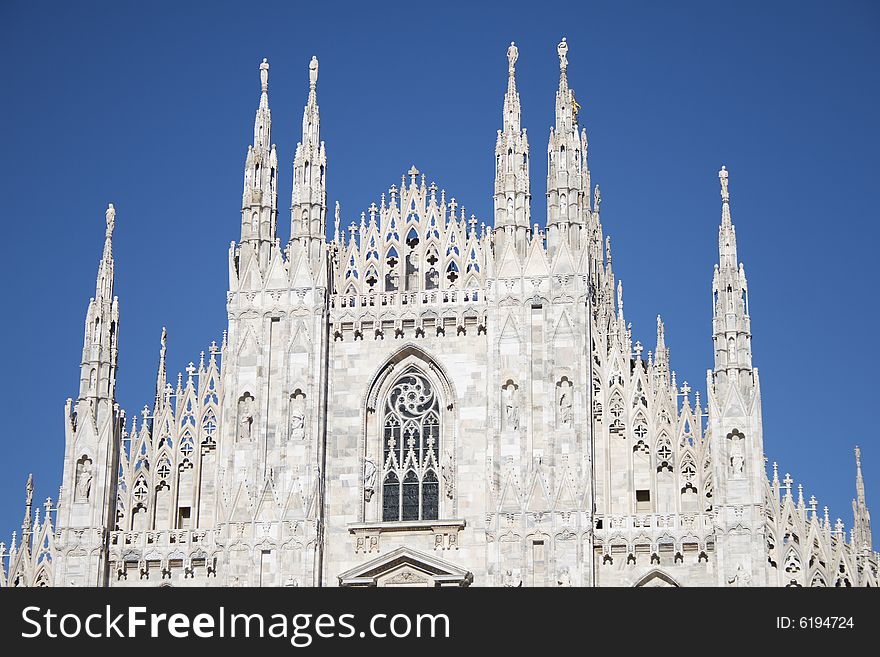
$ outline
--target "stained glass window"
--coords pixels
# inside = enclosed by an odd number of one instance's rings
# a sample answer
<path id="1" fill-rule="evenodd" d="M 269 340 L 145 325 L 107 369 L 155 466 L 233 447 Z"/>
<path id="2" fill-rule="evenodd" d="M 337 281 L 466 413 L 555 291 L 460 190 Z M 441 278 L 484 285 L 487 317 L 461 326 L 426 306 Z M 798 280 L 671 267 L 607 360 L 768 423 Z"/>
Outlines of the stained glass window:
<path id="1" fill-rule="evenodd" d="M 440 436 L 440 412 L 439 403 L 432 384 L 418 371 L 410 371 L 401 376 L 390 389 L 384 405 L 383 436 L 382 519 L 387 522 L 398 521 L 431 520 L 439 518 L 439 498 L 438 459 Z"/>

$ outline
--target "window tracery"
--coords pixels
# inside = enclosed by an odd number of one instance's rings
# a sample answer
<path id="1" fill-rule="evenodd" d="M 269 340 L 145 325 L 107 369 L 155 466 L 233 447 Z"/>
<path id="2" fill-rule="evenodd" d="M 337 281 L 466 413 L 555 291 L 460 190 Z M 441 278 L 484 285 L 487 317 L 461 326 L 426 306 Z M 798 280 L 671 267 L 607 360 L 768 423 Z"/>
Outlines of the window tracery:
<path id="1" fill-rule="evenodd" d="M 411 371 L 400 377 L 390 389 L 384 402 L 382 519 L 386 522 L 420 520 L 433 520 L 439 518 L 439 502 L 438 453 L 440 446 L 440 409 L 438 397 L 431 382 L 417 371 Z"/>

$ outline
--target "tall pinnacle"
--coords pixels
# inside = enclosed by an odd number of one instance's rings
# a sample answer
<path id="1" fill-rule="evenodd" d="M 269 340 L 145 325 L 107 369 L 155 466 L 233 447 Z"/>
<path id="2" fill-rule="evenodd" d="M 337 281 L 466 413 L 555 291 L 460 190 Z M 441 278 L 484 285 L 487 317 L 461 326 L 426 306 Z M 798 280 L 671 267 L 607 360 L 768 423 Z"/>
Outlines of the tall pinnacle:
<path id="1" fill-rule="evenodd" d="M 729 203 L 730 199 L 728 184 L 729 175 L 726 166 L 722 166 L 718 174 L 720 183 L 721 196 L 722 202 L 722 216 L 721 225 L 719 231 L 719 245 L 720 267 L 736 270 L 737 266 L 736 240 L 735 229 L 732 223 Z"/>
<path id="2" fill-rule="evenodd" d="M 866 548 L 869 552 L 872 548 L 872 536 L 870 520 L 870 515 L 866 504 L 865 487 L 861 467 L 861 452 L 858 446 L 855 448 L 856 464 L 857 468 L 856 475 L 856 487 L 857 497 L 852 503 L 854 518 L 853 537 L 854 547 L 861 549 Z"/>
<path id="3" fill-rule="evenodd" d="M 857 464 L 856 480 L 857 500 L 859 504 L 865 504 L 865 488 L 861 466 L 861 450 L 857 445 L 855 448 L 856 466 Z"/>
<path id="4" fill-rule="evenodd" d="M 508 65 L 508 88 L 504 100 L 503 132 L 519 133 L 521 122 L 521 117 L 520 98 L 516 87 L 515 76 L 515 65 L 518 59 L 518 49 L 513 41 L 507 51 Z"/>
<path id="5" fill-rule="evenodd" d="M 256 253 L 262 265 L 268 260 L 268 247 L 275 240 L 277 204 L 277 156 L 275 148 L 271 141 L 271 113 L 268 100 L 268 84 L 269 64 L 264 57 L 259 67 L 261 95 L 254 122 L 253 144 L 248 146 L 245 164 L 242 202 L 241 243 L 250 242 L 253 249 L 244 254 L 245 259 Z"/>
<path id="6" fill-rule="evenodd" d="M 324 145 L 320 138 L 320 116 L 316 93 L 319 65 L 317 57 L 313 56 L 309 64 L 309 91 L 307 103 L 304 109 L 302 128 L 302 139 L 297 145 L 294 158 L 292 199 L 291 206 L 291 239 L 300 241 L 314 259 L 320 256 L 320 244 L 325 241 L 326 195 L 326 153 Z"/>

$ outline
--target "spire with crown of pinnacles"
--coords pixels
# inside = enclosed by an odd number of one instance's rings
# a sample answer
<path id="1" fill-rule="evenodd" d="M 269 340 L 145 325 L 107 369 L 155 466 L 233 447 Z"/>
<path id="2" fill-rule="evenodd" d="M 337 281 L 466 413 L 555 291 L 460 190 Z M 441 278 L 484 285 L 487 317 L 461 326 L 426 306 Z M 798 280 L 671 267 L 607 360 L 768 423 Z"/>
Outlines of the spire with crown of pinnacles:
<path id="1" fill-rule="evenodd" d="M 521 128 L 521 107 L 515 79 L 515 67 L 519 54 L 517 46 L 512 41 L 507 51 L 508 67 L 508 84 L 503 107 L 503 129 L 498 131 L 495 150 L 496 162 L 494 200 L 496 257 L 500 258 L 507 243 L 512 241 L 520 258 L 525 257 L 530 220 L 529 148 L 526 130 Z"/>
<path id="2" fill-rule="evenodd" d="M 57 551 L 54 557 L 56 572 L 79 573 L 69 580 L 82 585 L 97 586 L 106 582 L 103 536 L 112 528 L 113 504 L 115 497 L 115 479 L 119 466 L 119 448 L 124 416 L 115 399 L 118 351 L 119 315 L 118 298 L 114 296 L 114 264 L 112 244 L 116 215 L 114 205 L 110 203 L 105 213 L 106 226 L 103 253 L 98 270 L 95 297 L 91 299 L 87 309 L 79 395 L 76 401 L 68 399 L 65 409 L 65 459 L 56 521 Z M 91 556 L 101 551 L 98 560 Z"/>
<path id="3" fill-rule="evenodd" d="M 866 502 L 865 487 L 862 473 L 861 460 L 861 449 L 857 446 L 855 447 L 856 467 L 856 488 L 857 496 L 852 503 L 854 516 L 853 537 L 854 548 L 857 550 L 871 552 L 872 548 L 872 535 L 870 521 L 870 516 Z"/>
<path id="4" fill-rule="evenodd" d="M 580 234 L 588 226 L 591 215 L 590 201 L 591 189 L 590 176 L 587 159 L 587 138 L 585 129 L 579 131 L 578 120 L 579 105 L 576 100 L 573 90 L 569 87 L 567 75 L 569 45 L 564 37 L 557 47 L 560 64 L 560 74 L 559 87 L 556 94 L 555 126 L 551 128 L 548 143 L 547 214 L 547 230 L 548 250 L 552 253 L 566 240 L 574 253 L 586 245 L 586 238 Z"/>
<path id="5" fill-rule="evenodd" d="M 726 536 L 717 543 L 720 562 L 719 577 L 726 573 L 727 582 L 738 566 L 750 571 L 751 581 L 764 586 L 769 578 L 765 558 L 756 558 L 766 550 L 759 529 L 764 523 L 762 508 L 767 477 L 765 467 L 760 389 L 757 368 L 752 368 L 750 322 L 748 312 L 746 279 L 742 265 L 737 266 L 735 230 L 731 220 L 728 170 L 723 165 L 719 173 L 722 213 L 719 235 L 719 261 L 713 272 L 713 340 L 715 347 L 715 368 L 707 372 L 708 430 L 713 465 L 714 499 L 720 535 Z M 728 533 L 735 525 L 747 529 L 751 538 L 736 538 Z"/>
<path id="6" fill-rule="evenodd" d="M 268 79 L 269 65 L 267 59 L 263 59 L 260 68 L 261 95 L 255 118 L 253 144 L 248 146 L 245 165 L 242 207 L 240 269 L 243 270 L 250 256 L 259 258 L 260 268 L 264 270 L 269 261 L 271 249 L 276 239 L 277 219 L 277 157 L 275 145 L 271 141 L 271 113 L 268 101 Z"/>
<path id="7" fill-rule="evenodd" d="M 316 93 L 318 74 L 318 58 L 313 56 L 309 65 L 309 93 L 303 116 L 302 139 L 297 145 L 293 164 L 293 186 L 291 210 L 291 240 L 296 240 L 314 262 L 319 260 L 325 241 L 326 201 L 326 152 L 324 143 L 320 140 L 320 116 Z"/>

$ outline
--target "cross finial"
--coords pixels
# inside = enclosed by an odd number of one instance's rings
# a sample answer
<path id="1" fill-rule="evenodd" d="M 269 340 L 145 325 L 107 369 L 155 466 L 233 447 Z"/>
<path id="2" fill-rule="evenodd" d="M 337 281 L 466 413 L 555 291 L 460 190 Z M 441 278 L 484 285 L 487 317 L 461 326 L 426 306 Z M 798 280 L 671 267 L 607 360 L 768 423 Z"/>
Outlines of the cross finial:
<path id="1" fill-rule="evenodd" d="M 219 350 L 217 344 L 215 340 L 212 340 L 212 341 L 209 347 L 209 352 L 212 356 L 217 354 Z"/>
<path id="2" fill-rule="evenodd" d="M 684 381 L 682 386 L 681 389 L 682 394 L 687 398 L 691 389 L 691 387 L 689 386 L 687 381 Z"/>
<path id="3" fill-rule="evenodd" d="M 729 202 L 728 179 L 728 171 L 726 170 L 726 166 L 722 166 L 720 171 L 718 172 L 721 188 L 721 197 L 723 202 Z"/>
<path id="4" fill-rule="evenodd" d="M 193 362 L 189 362 L 189 363 L 186 369 L 188 376 L 191 379 L 196 370 L 196 369 Z"/>
<path id="5" fill-rule="evenodd" d="M 636 355 L 636 359 L 639 360 L 641 359 L 641 355 L 644 349 L 644 348 L 640 341 L 637 341 L 634 346 L 634 351 Z"/>
<path id="6" fill-rule="evenodd" d="M 814 495 L 811 495 L 809 499 L 809 505 L 810 509 L 814 516 L 816 514 L 817 504 L 817 500 Z"/>
<path id="7" fill-rule="evenodd" d="M 787 494 L 790 494 L 791 486 L 792 482 L 793 484 L 793 479 L 791 478 L 790 473 L 786 473 L 785 478 L 784 476 L 783 483 L 785 488 L 787 492 Z"/>
<path id="8" fill-rule="evenodd" d="M 52 502 L 51 497 L 47 497 L 43 504 L 43 505 L 45 509 L 47 518 L 51 510 L 52 504 Z"/>
<path id="9" fill-rule="evenodd" d="M 149 415 L 149 408 L 145 405 L 141 411 L 141 415 L 142 415 L 145 422 Z M 170 387 L 170 384 L 166 384 L 169 385 Z"/>
<path id="10" fill-rule="evenodd" d="M 512 40 L 507 52 L 507 56 L 509 64 L 509 75 L 512 76 L 514 75 L 515 65 L 518 59 L 518 49 Z"/>
<path id="11" fill-rule="evenodd" d="M 409 175 L 411 180 L 411 186 L 416 186 L 416 178 L 418 177 L 419 173 L 418 169 L 413 165 L 409 170 L 407 175 Z"/>

